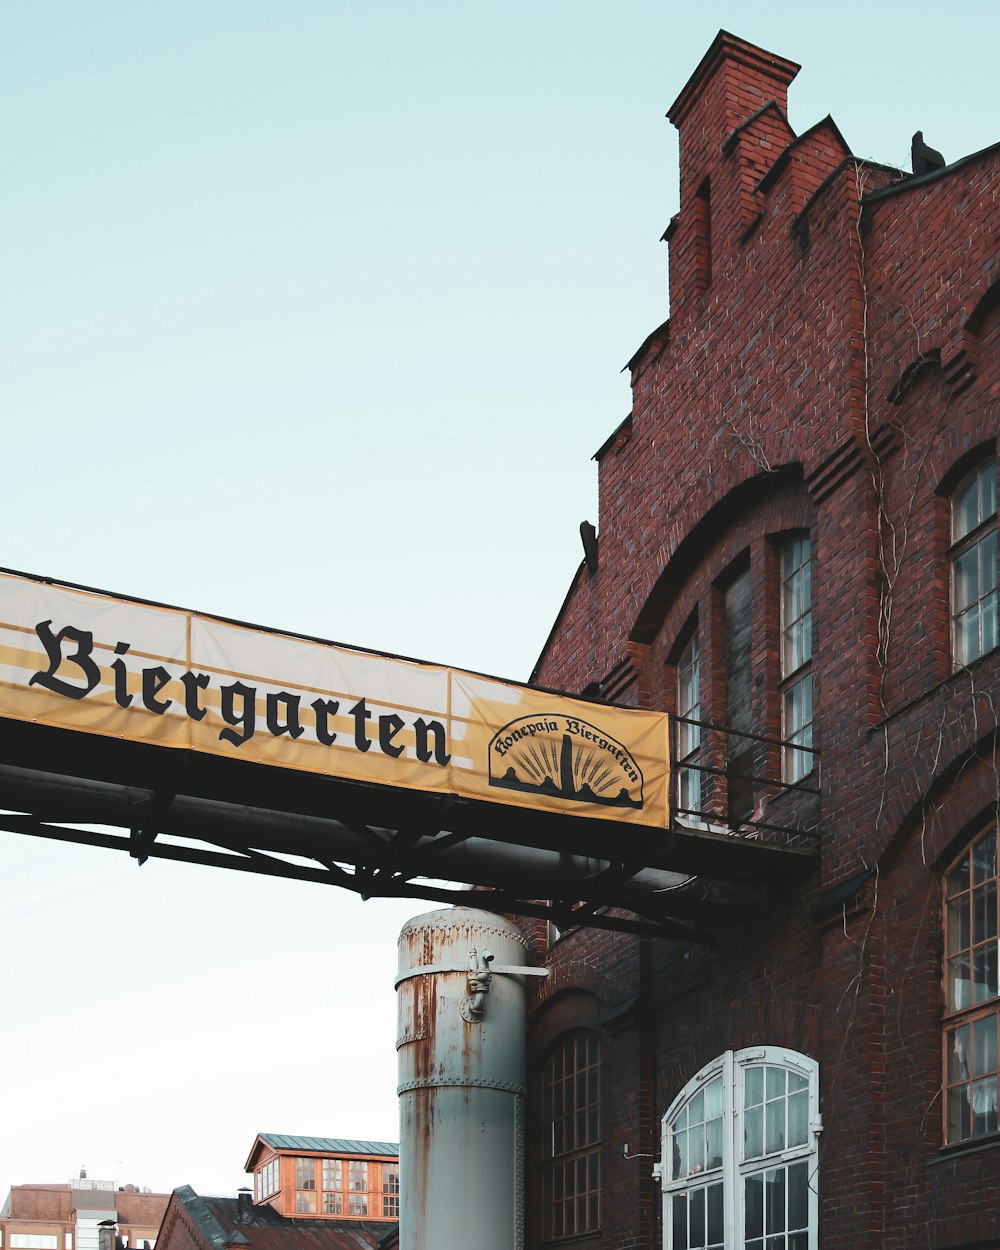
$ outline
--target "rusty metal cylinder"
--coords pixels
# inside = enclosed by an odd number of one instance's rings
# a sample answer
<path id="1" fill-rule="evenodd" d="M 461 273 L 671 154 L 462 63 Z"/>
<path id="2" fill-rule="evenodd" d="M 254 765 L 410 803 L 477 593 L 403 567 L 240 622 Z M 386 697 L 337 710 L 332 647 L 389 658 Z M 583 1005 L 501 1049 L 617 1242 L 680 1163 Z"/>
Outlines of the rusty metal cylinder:
<path id="1" fill-rule="evenodd" d="M 513 970 L 528 965 L 526 942 L 517 928 L 499 916 L 463 907 L 423 914 L 406 923 L 399 938 L 397 1051 L 400 1119 L 400 1250 L 522 1250 L 526 1004 L 524 977 Z"/>

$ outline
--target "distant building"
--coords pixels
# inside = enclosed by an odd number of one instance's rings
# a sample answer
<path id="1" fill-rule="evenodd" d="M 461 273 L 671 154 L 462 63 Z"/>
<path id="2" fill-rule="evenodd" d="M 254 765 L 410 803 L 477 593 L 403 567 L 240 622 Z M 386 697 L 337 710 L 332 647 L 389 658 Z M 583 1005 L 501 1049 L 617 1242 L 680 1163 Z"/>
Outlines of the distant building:
<path id="1" fill-rule="evenodd" d="M 358 1217 L 345 1219 L 310 1216 L 288 1219 L 268 1202 L 254 1204 L 248 1191 L 235 1198 L 201 1197 L 188 1186 L 182 1186 L 171 1196 L 161 1228 L 160 1250 L 364 1250 L 386 1250 L 398 1230 L 398 1222 Z"/>
<path id="2" fill-rule="evenodd" d="M 155 1246 L 159 1227 L 170 1195 L 143 1190 L 132 1184 L 116 1187 L 112 1181 L 91 1179 L 82 1174 L 65 1184 L 28 1184 L 12 1186 L 0 1214 L 0 1250 L 125 1250 L 151 1250 Z"/>
<path id="3" fill-rule="evenodd" d="M 310 1218 L 336 1220 L 376 1220 L 399 1221 L 399 1149 L 396 1143 L 267 1134 L 258 1135 L 244 1168 L 254 1176 L 253 1199 L 257 1205 L 266 1204 L 281 1215 L 293 1219 Z"/>

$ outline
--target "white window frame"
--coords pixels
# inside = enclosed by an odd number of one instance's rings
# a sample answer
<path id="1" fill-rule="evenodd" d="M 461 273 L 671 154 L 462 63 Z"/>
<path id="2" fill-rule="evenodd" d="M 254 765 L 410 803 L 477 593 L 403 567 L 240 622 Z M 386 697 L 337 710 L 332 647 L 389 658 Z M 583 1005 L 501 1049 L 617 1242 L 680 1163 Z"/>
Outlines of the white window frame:
<path id="1" fill-rule="evenodd" d="M 723 1183 L 723 1250 L 742 1250 L 745 1244 L 745 1214 L 743 1198 L 746 1177 L 805 1161 L 808 1167 L 808 1250 L 818 1250 L 818 1141 L 822 1128 L 819 1112 L 819 1065 L 807 1056 L 780 1047 L 760 1046 L 726 1052 L 701 1070 L 675 1098 L 662 1119 L 661 1159 L 653 1174 L 661 1181 L 665 1250 L 678 1250 L 673 1239 L 672 1198 L 718 1179 Z M 803 1144 L 744 1160 L 745 1078 L 748 1068 L 761 1065 L 782 1068 L 807 1080 L 808 1102 L 806 1140 Z M 719 1075 L 722 1079 L 723 1118 L 721 1167 L 698 1174 L 698 1184 L 693 1186 L 691 1174 L 674 1180 L 670 1176 L 673 1156 L 673 1126 L 683 1108 Z"/>
<path id="2" fill-rule="evenodd" d="M 256 1185 L 256 1201 L 259 1203 L 279 1192 L 280 1187 L 279 1156 L 275 1155 L 259 1167 L 255 1175 Z"/>

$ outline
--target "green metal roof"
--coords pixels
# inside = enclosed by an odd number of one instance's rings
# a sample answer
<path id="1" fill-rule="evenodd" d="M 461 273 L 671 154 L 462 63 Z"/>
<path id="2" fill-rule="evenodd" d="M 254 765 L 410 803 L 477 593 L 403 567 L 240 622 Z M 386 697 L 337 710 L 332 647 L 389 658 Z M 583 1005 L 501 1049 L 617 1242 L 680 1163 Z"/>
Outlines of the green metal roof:
<path id="1" fill-rule="evenodd" d="M 398 1156 L 400 1146 L 395 1142 L 384 1142 L 264 1133 L 259 1133 L 259 1139 L 275 1150 L 291 1150 L 337 1154 L 376 1155 Z"/>

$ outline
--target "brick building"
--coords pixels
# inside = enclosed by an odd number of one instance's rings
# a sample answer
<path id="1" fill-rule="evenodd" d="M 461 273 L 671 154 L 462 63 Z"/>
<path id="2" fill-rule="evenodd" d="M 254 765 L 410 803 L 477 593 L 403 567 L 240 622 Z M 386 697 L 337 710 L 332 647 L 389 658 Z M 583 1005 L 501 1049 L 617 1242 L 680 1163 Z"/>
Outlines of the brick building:
<path id="1" fill-rule="evenodd" d="M 82 1168 L 79 1176 L 64 1184 L 24 1184 L 12 1186 L 0 1213 L 0 1250 L 109 1250 L 113 1247 L 152 1250 L 169 1195 L 141 1189 L 132 1183 L 117 1187 L 112 1181 L 88 1178 Z"/>
<path id="2" fill-rule="evenodd" d="M 576 574 L 533 676 L 541 684 L 674 713 L 675 823 L 704 841 L 703 867 L 663 905 L 665 915 L 702 917 L 686 938 L 525 925 L 551 976 L 531 989 L 528 1246 L 577 1238 L 587 1247 L 778 1250 L 1000 1247 L 997 859 L 997 434 L 1000 399 L 1000 145 L 949 163 L 915 137 L 912 174 L 854 157 L 829 116 L 796 137 L 787 121 L 786 99 L 797 65 L 721 32 L 667 114 L 679 131 L 680 213 L 669 223 L 670 315 L 630 360 L 634 408 L 598 451 L 600 534 Z M 738 843 L 772 867 L 756 872 L 730 853 Z"/>

